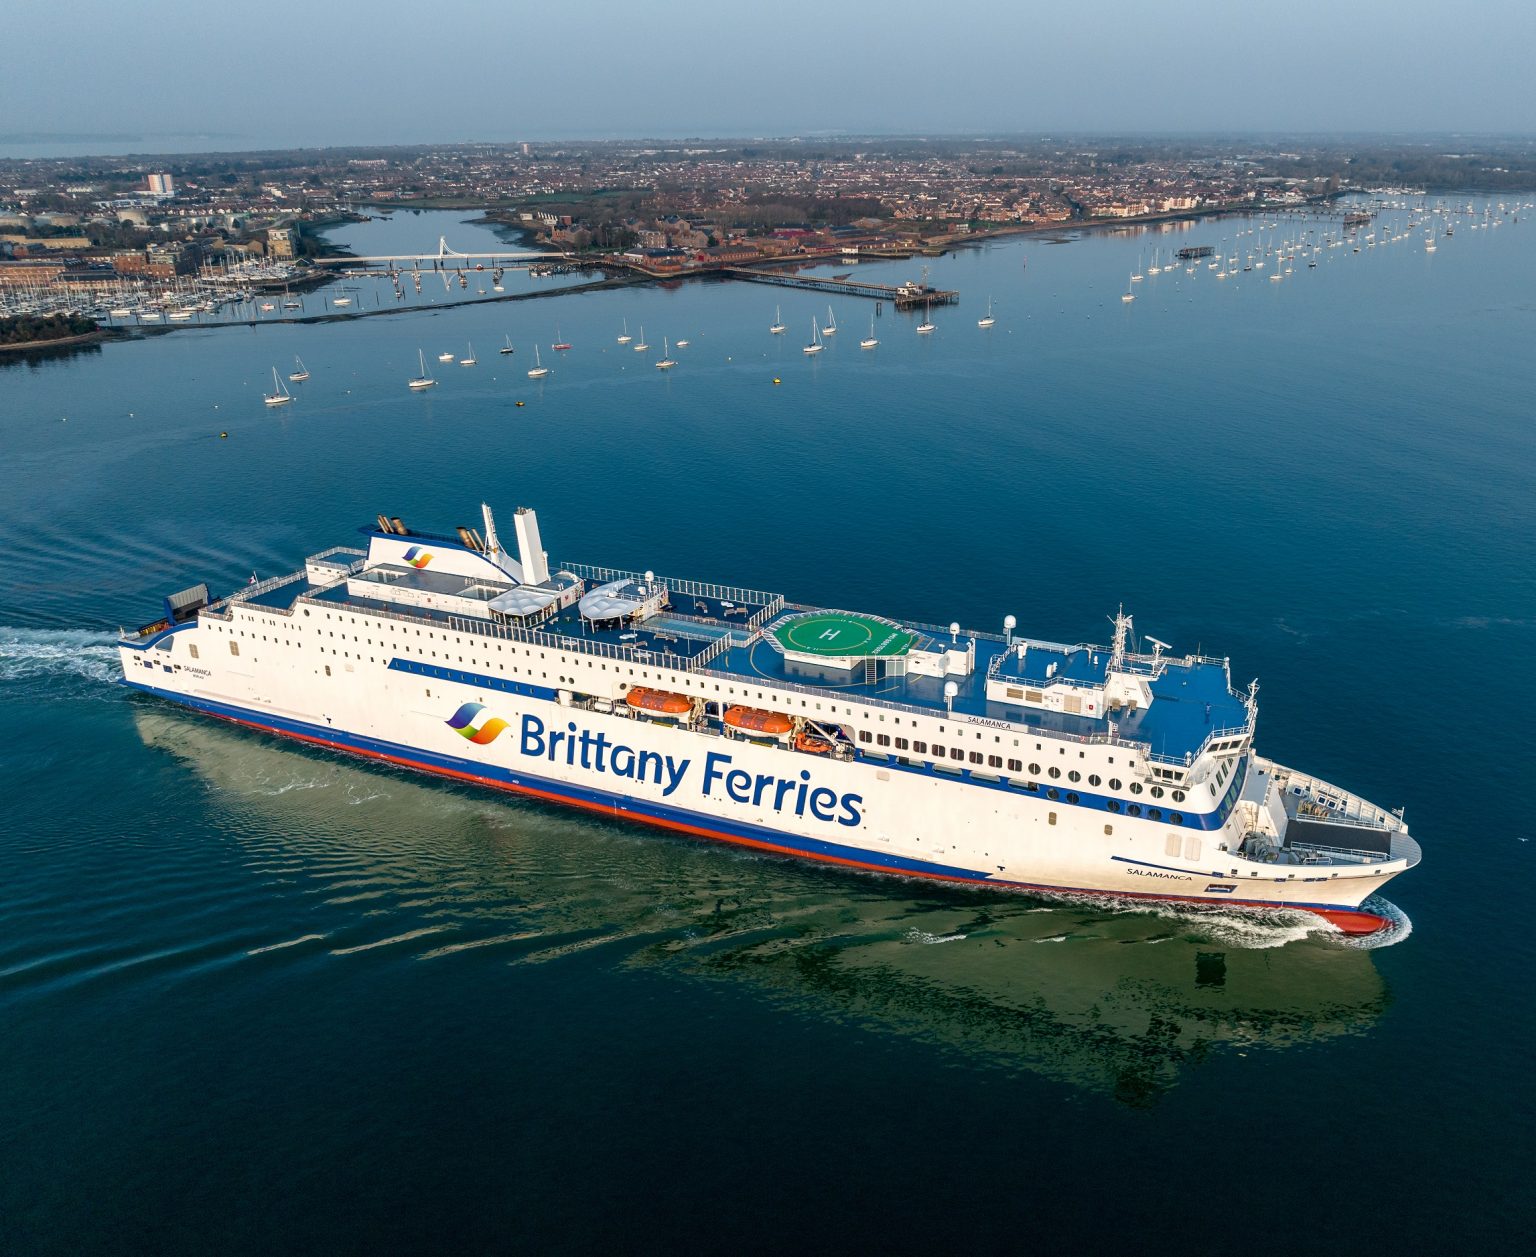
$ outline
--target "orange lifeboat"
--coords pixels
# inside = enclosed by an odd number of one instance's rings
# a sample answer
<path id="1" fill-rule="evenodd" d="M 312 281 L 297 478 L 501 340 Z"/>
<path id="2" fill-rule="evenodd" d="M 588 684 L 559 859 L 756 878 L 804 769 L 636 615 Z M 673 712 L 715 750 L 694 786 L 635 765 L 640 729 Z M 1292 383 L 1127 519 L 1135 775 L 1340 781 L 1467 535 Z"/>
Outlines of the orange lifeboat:
<path id="1" fill-rule="evenodd" d="M 692 707 L 691 699 L 675 693 L 643 687 L 638 687 L 629 691 L 625 700 L 630 707 L 654 716 L 670 719 L 677 719 L 689 713 Z"/>
<path id="2" fill-rule="evenodd" d="M 791 733 L 794 723 L 789 717 L 781 713 L 739 706 L 727 708 L 723 718 L 725 724 L 750 737 L 768 737 L 779 738 Z"/>
<path id="3" fill-rule="evenodd" d="M 806 753 L 819 755 L 832 753 L 833 747 L 832 743 L 821 737 L 803 730 L 795 737 L 794 746 L 796 750 Z"/>

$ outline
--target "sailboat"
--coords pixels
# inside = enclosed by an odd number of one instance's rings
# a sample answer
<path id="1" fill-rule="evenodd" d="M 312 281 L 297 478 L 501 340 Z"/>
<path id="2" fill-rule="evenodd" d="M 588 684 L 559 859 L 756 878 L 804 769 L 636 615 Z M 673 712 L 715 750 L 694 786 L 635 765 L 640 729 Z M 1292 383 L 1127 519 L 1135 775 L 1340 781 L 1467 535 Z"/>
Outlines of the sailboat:
<path id="1" fill-rule="evenodd" d="M 633 345 L 633 351 L 638 352 L 646 351 L 649 347 L 645 340 L 643 326 L 643 324 L 640 329 L 640 335 L 639 342 Z"/>
<path id="2" fill-rule="evenodd" d="M 623 329 L 622 333 L 617 339 L 617 344 L 630 344 L 633 338 L 627 333 L 627 319 L 623 321 Z"/>
<path id="3" fill-rule="evenodd" d="M 528 377 L 534 379 L 543 378 L 549 374 L 549 368 L 543 368 L 539 356 L 539 348 L 535 344 L 535 352 L 536 364 L 535 368 L 529 369 L 527 373 Z"/>
<path id="4" fill-rule="evenodd" d="M 663 359 L 656 362 L 656 368 L 664 370 L 669 369 L 677 364 L 670 356 L 670 351 L 667 339 L 668 338 L 664 337 L 664 352 Z"/>
<path id="5" fill-rule="evenodd" d="M 995 325 L 995 320 L 992 310 L 992 299 L 989 295 L 989 302 L 987 312 L 985 316 L 978 320 L 978 327 L 983 328 L 989 328 Z"/>
<path id="6" fill-rule="evenodd" d="M 418 353 L 420 370 L 418 376 L 408 381 L 408 387 L 413 390 L 424 390 L 435 386 L 436 381 L 427 374 L 424 361 L 424 353 L 419 349 Z"/>
<path id="7" fill-rule="evenodd" d="M 835 318 L 831 305 L 828 306 L 829 322 L 822 330 L 823 336 L 835 335 L 838 329 L 835 322 Z"/>
<path id="8" fill-rule="evenodd" d="M 877 347 L 879 342 L 875 335 L 874 317 L 872 314 L 870 332 L 868 337 L 861 340 L 860 345 L 861 349 L 871 349 Z"/>
<path id="9" fill-rule="evenodd" d="M 505 339 L 505 343 L 503 347 L 499 348 L 498 353 L 505 355 L 510 355 L 515 353 L 515 349 L 510 341 L 510 337 L 508 334 Z"/>
<path id="10" fill-rule="evenodd" d="M 475 356 L 471 341 L 468 345 L 468 351 L 467 356 L 459 359 L 460 366 L 473 366 L 477 364 L 477 359 Z"/>
<path id="11" fill-rule="evenodd" d="M 782 334 L 786 331 L 786 327 L 782 320 L 780 311 L 780 307 L 776 306 L 775 319 L 774 323 L 770 327 L 770 333 L 777 335 Z"/>
<path id="12" fill-rule="evenodd" d="M 289 404 L 293 399 L 280 379 L 275 365 L 272 370 L 274 386 L 274 393 L 264 395 L 265 404 L 269 407 L 274 407 Z"/>
<path id="13" fill-rule="evenodd" d="M 811 342 L 803 347 L 803 352 L 808 355 L 813 355 L 822 352 L 824 346 L 821 341 L 820 332 L 816 319 L 813 317 L 813 334 Z"/>
<path id="14" fill-rule="evenodd" d="M 928 335 L 937 329 L 931 321 L 931 303 L 925 302 L 925 311 L 924 322 L 917 326 L 916 332 L 921 335 Z"/>
<path id="15" fill-rule="evenodd" d="M 295 382 L 301 382 L 310 378 L 310 374 L 300 358 L 297 355 L 295 359 L 297 367 L 295 371 L 289 373 L 288 380 Z"/>
<path id="16" fill-rule="evenodd" d="M 558 323 L 557 325 L 556 341 L 552 345 L 552 349 L 559 351 L 563 351 L 571 349 L 572 345 L 562 339 Z"/>
<path id="17" fill-rule="evenodd" d="M 1127 303 L 1133 302 L 1136 299 L 1134 293 L 1130 291 L 1130 282 L 1134 282 L 1135 277 L 1133 274 L 1131 281 L 1129 281 L 1127 291 L 1121 297 L 1122 302 Z"/>

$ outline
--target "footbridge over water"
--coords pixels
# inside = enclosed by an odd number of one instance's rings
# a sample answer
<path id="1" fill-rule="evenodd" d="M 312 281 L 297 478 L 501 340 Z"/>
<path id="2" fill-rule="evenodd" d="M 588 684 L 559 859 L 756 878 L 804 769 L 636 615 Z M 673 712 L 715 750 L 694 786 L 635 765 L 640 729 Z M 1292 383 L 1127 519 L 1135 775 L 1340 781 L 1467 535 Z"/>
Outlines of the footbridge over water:
<path id="1" fill-rule="evenodd" d="M 448 263 L 481 261 L 508 266 L 548 259 L 562 259 L 567 255 L 560 251 L 537 251 L 510 249 L 493 252 L 461 252 L 448 247 L 445 237 L 440 237 L 437 252 L 416 254 L 398 253 L 389 255 L 337 257 L 316 259 L 316 266 L 348 266 L 360 264 L 375 264 L 395 266 L 417 266 L 430 263 L 436 268 Z"/>

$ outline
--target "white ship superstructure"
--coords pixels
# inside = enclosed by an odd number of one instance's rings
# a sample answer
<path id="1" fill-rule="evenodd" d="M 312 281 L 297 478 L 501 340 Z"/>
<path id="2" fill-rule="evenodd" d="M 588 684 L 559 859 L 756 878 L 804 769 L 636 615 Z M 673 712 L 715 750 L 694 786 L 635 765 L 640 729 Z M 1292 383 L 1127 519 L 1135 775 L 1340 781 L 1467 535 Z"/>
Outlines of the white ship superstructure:
<path id="1" fill-rule="evenodd" d="M 1061 644 L 995 634 L 790 604 L 776 593 L 547 560 L 533 510 L 514 515 L 515 556 L 502 545 L 489 507 L 482 528 L 428 535 L 380 515 L 363 548 L 336 547 L 309 558 L 303 569 L 212 601 L 204 584 L 166 598 L 163 617 L 120 641 L 126 683 L 216 716 L 331 747 L 730 842 L 876 871 L 1006 887 L 1307 909 L 1351 932 L 1372 932 L 1385 922 L 1361 902 L 1420 857 L 1400 815 L 1261 757 L 1253 750 L 1257 686 L 1234 692 L 1227 660 L 1138 648 L 1129 616 L 1119 615 L 1108 647 Z"/>

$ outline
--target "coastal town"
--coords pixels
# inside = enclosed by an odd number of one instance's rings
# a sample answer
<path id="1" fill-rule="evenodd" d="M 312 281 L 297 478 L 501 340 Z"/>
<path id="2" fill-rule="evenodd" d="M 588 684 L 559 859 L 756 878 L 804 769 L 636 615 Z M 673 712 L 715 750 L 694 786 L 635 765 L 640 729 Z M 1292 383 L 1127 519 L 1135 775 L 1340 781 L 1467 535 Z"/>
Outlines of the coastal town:
<path id="1" fill-rule="evenodd" d="M 505 229 L 509 249 L 557 255 L 561 264 L 653 278 L 799 260 L 910 257 L 1005 233 L 1061 230 L 1256 209 L 1277 210 L 1319 203 L 1392 175 L 1487 184 L 1531 161 L 1528 152 L 1442 155 L 1433 162 L 1345 148 L 1250 147 L 1082 140 L 789 140 L 745 141 L 464 144 L 432 147 L 156 157 L 0 161 L 0 318 L 29 319 L 39 339 L 81 334 L 81 318 L 118 326 L 248 317 L 262 294 L 289 294 L 328 281 L 326 227 L 404 208 L 476 210 Z"/>

